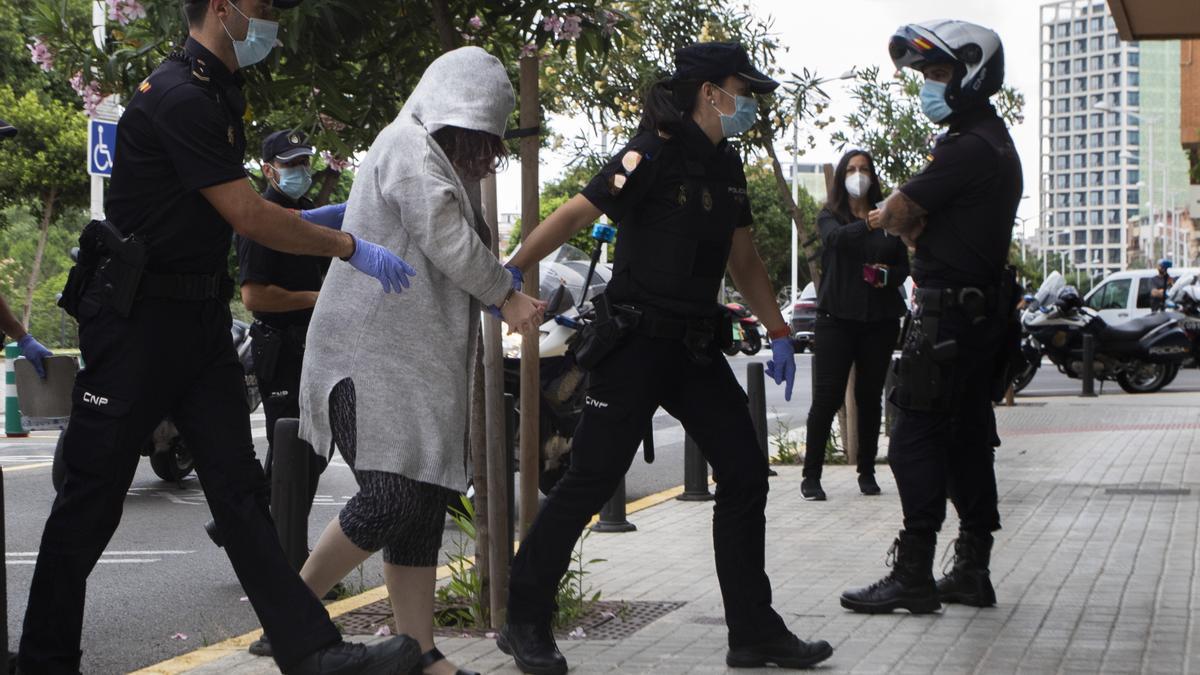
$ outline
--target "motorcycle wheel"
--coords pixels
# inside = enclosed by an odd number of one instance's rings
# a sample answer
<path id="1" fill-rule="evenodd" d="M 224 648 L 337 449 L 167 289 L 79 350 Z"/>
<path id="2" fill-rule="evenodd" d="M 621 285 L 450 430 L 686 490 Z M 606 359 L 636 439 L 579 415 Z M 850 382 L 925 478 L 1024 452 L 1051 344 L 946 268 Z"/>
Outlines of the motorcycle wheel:
<path id="1" fill-rule="evenodd" d="M 1027 364 L 1025 368 L 1017 374 L 1012 383 L 1014 393 L 1018 393 L 1028 386 L 1038 371 L 1040 364 Z"/>
<path id="2" fill-rule="evenodd" d="M 735 342 L 733 346 L 723 349 L 724 354 L 731 357 L 737 355 L 741 350 L 741 342 Z"/>
<path id="3" fill-rule="evenodd" d="M 194 468 L 194 459 L 190 451 L 186 446 L 181 438 L 176 438 L 171 441 L 169 449 L 159 452 L 151 452 L 150 457 L 151 466 L 155 474 L 164 481 L 177 483 L 187 477 Z"/>
<path id="4" fill-rule="evenodd" d="M 1169 364 L 1154 363 L 1156 364 L 1141 364 L 1134 373 L 1122 372 L 1117 377 L 1117 382 L 1125 392 L 1133 394 L 1158 392 L 1168 383 L 1168 376 L 1172 368 Z"/>
<path id="5" fill-rule="evenodd" d="M 65 478 L 65 464 L 62 458 L 63 453 L 65 430 L 59 437 L 56 445 L 52 462 L 52 470 L 51 474 L 52 480 L 52 484 L 56 492 L 60 492 Z"/>
<path id="6" fill-rule="evenodd" d="M 1171 364 L 1169 367 L 1169 371 L 1165 381 L 1163 384 L 1163 387 L 1168 386 L 1173 382 L 1181 369 L 1182 364 Z"/>
<path id="7" fill-rule="evenodd" d="M 763 347 L 762 339 L 757 331 L 750 331 L 746 333 L 747 338 L 743 343 L 740 351 L 744 354 L 753 356 L 758 353 Z"/>

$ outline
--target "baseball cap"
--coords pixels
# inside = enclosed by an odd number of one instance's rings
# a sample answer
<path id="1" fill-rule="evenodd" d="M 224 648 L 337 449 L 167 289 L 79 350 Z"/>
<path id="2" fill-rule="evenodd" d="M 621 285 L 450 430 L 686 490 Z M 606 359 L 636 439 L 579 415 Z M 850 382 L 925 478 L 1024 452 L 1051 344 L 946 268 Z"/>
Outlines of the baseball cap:
<path id="1" fill-rule="evenodd" d="M 751 92 L 761 94 L 770 93 L 778 87 L 779 83 L 763 73 L 752 64 L 745 48 L 737 42 L 707 42 L 693 44 L 677 50 L 675 56 L 676 70 L 671 79 L 685 81 L 709 81 L 717 83 L 729 76 L 735 75 L 747 82 Z"/>
<path id="2" fill-rule="evenodd" d="M 286 162 L 304 156 L 312 156 L 316 154 L 314 148 L 308 144 L 306 135 L 302 132 L 290 130 L 280 130 L 272 133 L 265 138 L 262 145 L 262 157 L 265 162 L 280 161 Z"/>

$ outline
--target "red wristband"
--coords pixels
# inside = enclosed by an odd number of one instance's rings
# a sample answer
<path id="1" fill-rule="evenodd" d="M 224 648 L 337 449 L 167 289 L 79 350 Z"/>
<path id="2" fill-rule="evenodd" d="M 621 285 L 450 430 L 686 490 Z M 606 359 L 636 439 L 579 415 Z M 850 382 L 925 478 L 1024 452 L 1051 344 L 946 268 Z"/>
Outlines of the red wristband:
<path id="1" fill-rule="evenodd" d="M 768 332 L 768 338 L 772 340 L 787 337 L 791 335 L 791 329 L 786 325 L 778 329 L 774 330 Z"/>

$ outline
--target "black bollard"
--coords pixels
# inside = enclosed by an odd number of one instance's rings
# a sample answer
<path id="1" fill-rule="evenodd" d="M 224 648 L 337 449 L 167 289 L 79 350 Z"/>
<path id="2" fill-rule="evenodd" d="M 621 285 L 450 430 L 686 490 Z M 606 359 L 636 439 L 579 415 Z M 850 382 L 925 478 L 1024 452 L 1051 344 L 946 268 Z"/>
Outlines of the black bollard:
<path id="1" fill-rule="evenodd" d="M 747 365 L 747 390 L 749 410 L 758 443 L 769 464 L 770 460 L 766 403 L 764 365 L 760 362 L 755 362 Z M 773 476 L 779 475 L 773 469 L 769 469 L 768 475 Z"/>
<path id="2" fill-rule="evenodd" d="M 518 428 L 519 422 L 516 406 L 516 397 L 512 394 L 504 394 L 506 441 L 506 454 L 507 478 L 505 482 L 506 496 L 491 496 L 492 499 L 502 498 L 506 499 L 508 506 L 508 526 L 507 539 L 510 565 L 515 552 L 516 532 L 516 504 L 514 484 L 513 478 L 517 469 L 516 462 L 516 451 L 515 434 Z"/>
<path id="3" fill-rule="evenodd" d="M 684 492 L 676 498 L 682 501 L 705 501 L 714 499 L 708 488 L 708 466 L 699 447 L 689 434 L 685 438 L 684 477 Z"/>
<path id="4" fill-rule="evenodd" d="M 1096 397 L 1094 379 L 1095 338 L 1094 335 L 1085 333 L 1082 337 L 1082 386 L 1081 397 Z"/>
<path id="5" fill-rule="evenodd" d="M 636 526 L 627 520 L 626 505 L 626 492 L 625 479 L 622 478 L 615 490 L 613 495 L 600 511 L 599 519 L 590 529 L 595 532 L 606 533 L 618 533 L 636 531 Z"/>
<path id="6" fill-rule="evenodd" d="M 299 420 L 294 418 L 282 418 L 277 421 L 274 434 L 274 439 L 271 493 L 271 509 L 281 546 L 289 563 L 298 572 L 307 558 L 307 534 L 308 492 L 311 446 L 298 437 Z"/>

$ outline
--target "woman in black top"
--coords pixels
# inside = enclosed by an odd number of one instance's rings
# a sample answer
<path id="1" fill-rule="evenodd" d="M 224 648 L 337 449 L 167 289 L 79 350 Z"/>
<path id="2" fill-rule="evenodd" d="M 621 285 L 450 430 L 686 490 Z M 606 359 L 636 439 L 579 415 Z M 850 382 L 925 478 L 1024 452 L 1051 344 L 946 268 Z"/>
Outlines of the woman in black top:
<path id="1" fill-rule="evenodd" d="M 822 243 L 822 275 L 818 292 L 818 313 L 815 330 L 813 401 L 807 418 L 807 436 L 802 494 L 805 500 L 825 500 L 820 481 L 832 421 L 843 403 L 851 367 L 855 365 L 855 394 L 858 410 L 858 483 L 863 494 L 877 495 L 880 491 L 874 476 L 874 464 L 877 453 L 882 391 L 905 305 L 899 289 L 909 273 L 908 251 L 900 239 L 868 227 L 868 214 L 883 198 L 870 154 L 856 150 L 847 153 L 838 164 L 828 201 L 818 217 L 818 228 Z"/>

